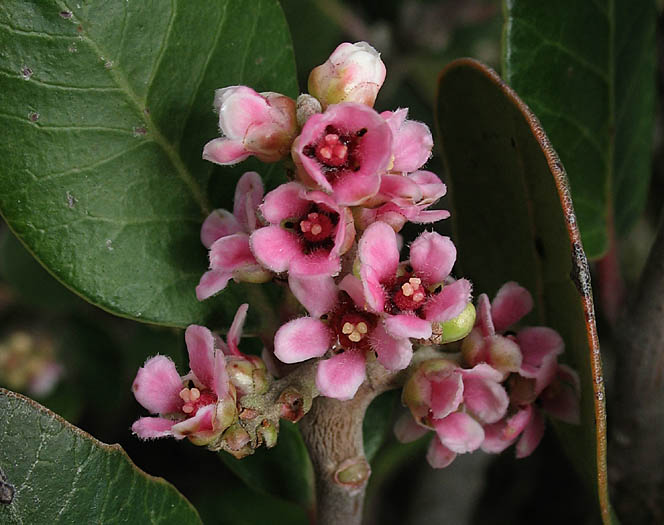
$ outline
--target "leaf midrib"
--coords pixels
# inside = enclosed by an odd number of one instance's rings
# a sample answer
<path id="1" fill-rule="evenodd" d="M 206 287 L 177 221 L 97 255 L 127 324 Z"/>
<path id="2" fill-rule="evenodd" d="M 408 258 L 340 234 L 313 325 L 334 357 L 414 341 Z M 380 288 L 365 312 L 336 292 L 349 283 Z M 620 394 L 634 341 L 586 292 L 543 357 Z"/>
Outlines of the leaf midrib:
<path id="1" fill-rule="evenodd" d="M 209 214 L 211 208 L 207 197 L 185 164 L 176 148 L 166 139 L 152 119 L 141 100 L 129 83 L 121 67 L 115 67 L 109 68 L 109 73 L 118 87 L 132 104 L 138 113 L 143 118 L 150 133 L 151 140 L 161 147 L 174 167 L 178 176 L 190 191 L 193 198 L 199 207 L 203 215 Z M 80 36 L 93 50 L 97 56 L 110 56 L 86 32 L 81 19 L 76 15 L 72 15 L 81 23 L 82 30 Z M 63 0 L 56 0 L 62 11 L 74 12 Z M 164 39 L 163 47 L 165 50 L 170 35 L 170 30 Z M 153 77 L 156 73 L 156 69 L 160 66 L 157 61 L 152 72 Z"/>

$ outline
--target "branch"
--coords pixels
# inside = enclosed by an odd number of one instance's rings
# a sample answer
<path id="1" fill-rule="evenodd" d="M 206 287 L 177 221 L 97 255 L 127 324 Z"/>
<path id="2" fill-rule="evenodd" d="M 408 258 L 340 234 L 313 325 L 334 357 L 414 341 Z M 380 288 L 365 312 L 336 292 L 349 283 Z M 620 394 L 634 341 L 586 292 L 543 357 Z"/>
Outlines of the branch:
<path id="1" fill-rule="evenodd" d="M 664 372 L 664 216 L 639 283 L 636 295 L 624 314 L 615 333 L 616 345 L 618 352 L 614 421 L 610 452 L 612 457 L 611 477 L 616 507 L 623 519 L 632 523 L 654 523 L 664 521 L 664 492 L 662 488 L 664 480 Z"/>

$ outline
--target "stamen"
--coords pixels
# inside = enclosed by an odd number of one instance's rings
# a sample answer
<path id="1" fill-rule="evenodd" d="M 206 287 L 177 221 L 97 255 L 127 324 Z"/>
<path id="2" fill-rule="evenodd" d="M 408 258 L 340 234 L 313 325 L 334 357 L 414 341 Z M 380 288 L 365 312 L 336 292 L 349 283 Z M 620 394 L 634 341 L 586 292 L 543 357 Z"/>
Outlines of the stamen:
<path id="1" fill-rule="evenodd" d="M 342 333 L 346 335 L 350 334 L 354 331 L 355 327 L 354 325 L 348 322 L 347 322 L 343 325 L 342 329 Z"/>
<path id="2" fill-rule="evenodd" d="M 193 412 L 194 408 L 194 406 L 190 403 L 186 403 L 184 406 L 183 404 L 182 411 L 185 413 L 189 414 Z"/>
<path id="3" fill-rule="evenodd" d="M 188 402 L 191 400 L 190 397 L 190 392 L 188 388 L 184 388 L 179 392 L 179 396 L 183 401 Z"/>
<path id="4" fill-rule="evenodd" d="M 316 224 L 312 226 L 310 230 L 313 235 L 317 235 L 321 233 L 322 232 L 322 228 L 321 225 L 317 224 Z"/>
<path id="5" fill-rule="evenodd" d="M 416 277 L 411 277 L 409 280 L 410 283 L 416 288 L 418 287 L 415 285 L 420 285 L 421 283 L 421 279 Z"/>
<path id="6" fill-rule="evenodd" d="M 200 397 L 201 395 L 200 390 L 194 387 L 190 389 L 190 400 L 193 401 L 197 401 Z"/>
<path id="7" fill-rule="evenodd" d="M 412 295 L 414 293 L 414 289 L 412 285 L 408 282 L 409 283 L 404 283 L 401 288 L 404 296 L 408 297 Z"/>
<path id="8" fill-rule="evenodd" d="M 361 334 L 365 334 L 368 332 L 368 328 L 365 322 L 359 322 L 356 327 L 357 331 Z"/>
<path id="9" fill-rule="evenodd" d="M 421 292 L 418 292 L 413 295 L 413 301 L 418 302 L 419 302 L 425 299 L 425 294 Z"/>
<path id="10" fill-rule="evenodd" d="M 318 152 L 320 156 L 327 160 L 331 159 L 332 157 L 332 150 L 328 147 L 322 147 L 324 148 L 320 148 L 319 152 Z"/>
<path id="11" fill-rule="evenodd" d="M 358 342 L 362 339 L 362 335 L 358 332 L 357 331 L 353 331 L 348 337 L 352 342 Z"/>

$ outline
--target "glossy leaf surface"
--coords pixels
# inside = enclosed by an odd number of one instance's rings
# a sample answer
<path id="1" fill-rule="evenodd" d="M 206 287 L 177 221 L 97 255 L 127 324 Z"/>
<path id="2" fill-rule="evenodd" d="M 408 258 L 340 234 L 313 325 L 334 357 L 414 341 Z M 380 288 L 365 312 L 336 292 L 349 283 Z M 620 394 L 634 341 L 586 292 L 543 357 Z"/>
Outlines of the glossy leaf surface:
<path id="1" fill-rule="evenodd" d="M 598 257 L 607 250 L 610 225 L 613 219 L 618 233 L 626 234 L 643 210 L 649 184 L 655 104 L 655 35 L 656 5 L 650 0 L 621 0 L 534 2 L 522 0 L 507 0 L 505 14 L 503 75 L 507 83 L 514 88 L 540 119 L 567 170 L 584 246 L 589 257 Z"/>
<path id="2" fill-rule="evenodd" d="M 259 0 L 247 3 L 240 0 L 151 2 L 49 0 L 42 2 L 10 0 L 0 4 L 0 121 L 5 131 L 0 147 L 0 210 L 12 229 L 47 269 L 78 294 L 108 311 L 138 320 L 178 326 L 210 320 L 213 310 L 218 324 L 221 310 L 230 319 L 247 294 L 247 288 L 232 284 L 217 300 L 198 303 L 193 290 L 207 267 L 206 252 L 199 240 L 200 224 L 214 205 L 230 206 L 236 180 L 243 171 L 260 166 L 257 162 L 225 170 L 201 159 L 203 144 L 218 135 L 217 119 L 211 108 L 215 88 L 244 83 L 260 91 L 278 91 L 293 96 L 297 94 L 293 53 L 285 20 L 276 0 Z"/>
<path id="3" fill-rule="evenodd" d="M 597 495 L 603 518 L 608 521 L 610 512 L 606 480 L 606 451 L 604 395 L 599 348 L 595 325 L 590 276 L 579 234 L 564 169 L 536 118 L 511 89 L 505 85 L 494 71 L 471 59 L 461 59 L 447 66 L 440 77 L 437 113 L 439 132 L 452 192 L 454 226 L 458 251 L 457 274 L 472 279 L 475 296 L 483 292 L 492 297 L 505 281 L 515 280 L 530 290 L 535 300 L 535 309 L 526 319 L 526 324 L 550 325 L 562 335 L 566 345 L 563 359 L 578 371 L 581 379 L 581 426 L 557 424 L 557 429 L 565 447 L 588 484 Z"/>

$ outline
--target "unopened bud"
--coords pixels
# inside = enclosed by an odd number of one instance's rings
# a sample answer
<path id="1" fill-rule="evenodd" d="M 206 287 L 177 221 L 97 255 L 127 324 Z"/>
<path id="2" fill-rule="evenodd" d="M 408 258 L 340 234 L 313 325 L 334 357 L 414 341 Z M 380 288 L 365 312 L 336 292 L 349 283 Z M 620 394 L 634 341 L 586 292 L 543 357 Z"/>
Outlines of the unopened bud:
<path id="1" fill-rule="evenodd" d="M 261 359 L 255 356 L 247 356 L 243 357 L 237 356 L 228 356 L 226 359 L 227 363 L 226 368 L 231 382 L 235 387 L 240 396 L 251 394 L 260 394 L 265 392 L 269 385 L 269 380 L 265 365 Z"/>
<path id="2" fill-rule="evenodd" d="M 272 448 L 277 444 L 278 434 L 278 422 L 276 425 L 272 423 L 265 419 L 257 429 L 257 433 L 259 437 L 263 442 L 267 448 Z"/>
<path id="3" fill-rule="evenodd" d="M 297 390 L 295 388 L 289 387 L 282 392 L 277 401 L 280 405 L 280 416 L 283 418 L 295 423 L 303 417 L 310 408 L 311 402 L 309 401 L 309 406 L 306 405 L 304 396 Z"/>
<path id="4" fill-rule="evenodd" d="M 308 119 L 313 115 L 322 112 L 322 107 L 320 101 L 309 94 L 302 94 L 297 98 L 296 105 L 296 111 L 298 126 L 303 127 Z"/>
<path id="5" fill-rule="evenodd" d="M 251 440 L 249 433 L 239 424 L 237 423 L 227 429 L 224 433 L 222 437 L 226 449 L 230 452 L 235 454 L 243 451 L 249 444 Z"/>
<path id="6" fill-rule="evenodd" d="M 325 63 L 313 69 L 310 74 L 308 81 L 309 92 L 321 102 L 323 109 L 332 104 L 344 102 L 352 102 L 361 103 L 373 107 L 378 92 L 384 81 L 386 74 L 385 66 L 376 50 L 366 42 L 359 42 L 354 44 L 343 43 L 338 46 Z"/>
<path id="7" fill-rule="evenodd" d="M 458 341 L 466 337 L 471 331 L 474 325 L 476 316 L 475 308 L 472 303 L 468 303 L 465 309 L 456 317 L 448 321 L 436 323 L 432 327 L 433 334 L 432 341 L 437 344 L 444 344 Z"/>
<path id="8" fill-rule="evenodd" d="M 402 393 L 402 403 L 409 407 L 414 419 L 420 424 L 430 428 L 431 376 L 444 375 L 458 368 L 458 365 L 452 361 L 445 359 L 433 359 L 424 362 L 418 367 L 405 384 Z"/>

